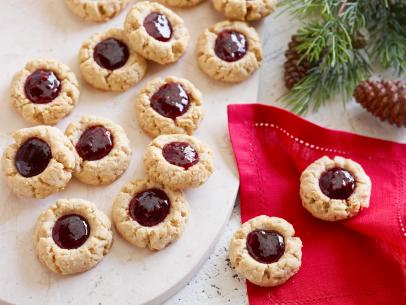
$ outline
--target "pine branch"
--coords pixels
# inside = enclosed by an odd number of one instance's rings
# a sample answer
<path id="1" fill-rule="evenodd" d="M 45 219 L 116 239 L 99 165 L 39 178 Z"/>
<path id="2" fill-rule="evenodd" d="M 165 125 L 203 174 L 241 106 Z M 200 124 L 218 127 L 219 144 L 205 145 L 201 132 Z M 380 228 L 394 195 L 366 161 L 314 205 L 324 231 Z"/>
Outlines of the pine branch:
<path id="1" fill-rule="evenodd" d="M 300 42 L 295 49 L 298 53 L 303 55 L 302 59 L 314 66 L 281 100 L 291 106 L 293 111 L 302 114 L 311 109 L 316 110 L 337 95 L 340 94 L 344 102 L 350 98 L 355 87 L 362 81 L 370 76 L 371 70 L 369 60 L 380 62 L 385 68 L 394 67 L 399 73 L 406 72 L 406 3 L 402 0 L 284 0 L 281 4 L 288 12 L 301 18 L 307 17 L 309 21 L 297 32 L 296 36 Z M 366 49 L 367 40 L 370 36 L 368 49 Z"/>
<path id="2" fill-rule="evenodd" d="M 379 63 L 386 69 L 391 67 L 395 69 L 399 75 L 406 72 L 406 3 L 396 2 L 396 1 L 383 8 L 382 5 L 376 10 L 374 15 L 370 16 L 371 19 L 368 28 L 371 37 L 370 46 L 370 50 L 372 57 L 375 62 Z"/>

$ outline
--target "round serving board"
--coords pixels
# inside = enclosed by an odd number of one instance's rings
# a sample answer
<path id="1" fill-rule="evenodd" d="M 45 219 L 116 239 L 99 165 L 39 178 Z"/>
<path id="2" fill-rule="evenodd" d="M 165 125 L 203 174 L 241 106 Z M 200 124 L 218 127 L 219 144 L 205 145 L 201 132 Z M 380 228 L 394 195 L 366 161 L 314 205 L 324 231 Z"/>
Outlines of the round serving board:
<path id="1" fill-rule="evenodd" d="M 11 193 L 3 176 L 0 177 L 0 300 L 18 305 L 73 304 L 105 305 L 144 304 L 158 304 L 182 287 L 197 271 L 208 256 L 230 214 L 238 187 L 238 177 L 228 136 L 226 117 L 226 105 L 231 102 L 251 102 L 256 99 L 259 73 L 246 82 L 236 85 L 226 85 L 209 79 L 198 69 L 194 52 L 197 37 L 206 27 L 223 18 L 212 9 L 210 2 L 197 7 L 177 12 L 184 18 L 192 37 L 186 55 L 177 63 L 166 67 L 150 63 L 146 79 L 130 90 L 122 94 L 100 92 L 90 87 L 81 79 L 81 92 L 80 103 L 70 116 L 61 121 L 57 126 L 64 130 L 68 123 L 77 120 L 83 115 L 90 114 L 109 118 L 123 126 L 131 141 L 133 156 L 130 167 L 120 179 L 109 186 L 89 187 L 72 180 L 67 189 L 44 200 L 19 199 Z M 149 79 L 158 76 L 173 75 L 190 79 L 204 94 L 205 118 L 196 136 L 207 142 L 214 152 L 215 160 L 215 172 L 203 187 L 185 192 L 190 205 L 191 215 L 184 234 L 179 241 L 160 252 L 152 252 L 135 248 L 115 234 L 112 250 L 98 266 L 84 274 L 63 277 L 51 272 L 37 261 L 33 249 L 32 236 L 34 224 L 39 214 L 58 198 L 77 197 L 90 200 L 109 215 L 114 197 L 123 184 L 131 179 L 143 177 L 142 164 L 142 155 L 150 139 L 142 133 L 134 117 L 134 100 L 137 92 Z M 1 63 L 0 84 L 0 94 L 3 105 L 0 112 L 0 143 L 1 153 L 6 145 L 12 142 L 11 134 L 14 130 L 30 126 L 8 105 L 10 84 L 13 74 L 22 68 L 28 60 L 36 58 L 49 58 L 59 60 L 69 65 L 80 79 L 77 54 L 82 42 L 92 34 L 123 25 L 126 11 L 108 23 L 96 24 L 85 22 L 70 13 L 62 1 L 48 0 L 37 1 L 29 0 L 7 0 L 2 2 L 0 17 L 2 21 L 0 59 Z"/>

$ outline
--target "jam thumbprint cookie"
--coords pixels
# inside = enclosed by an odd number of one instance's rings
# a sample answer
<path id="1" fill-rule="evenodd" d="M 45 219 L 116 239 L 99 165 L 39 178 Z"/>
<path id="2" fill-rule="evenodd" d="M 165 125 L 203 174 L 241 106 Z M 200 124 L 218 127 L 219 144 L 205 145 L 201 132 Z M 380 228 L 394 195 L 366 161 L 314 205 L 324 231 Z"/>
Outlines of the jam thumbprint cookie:
<path id="1" fill-rule="evenodd" d="M 258 35 L 255 29 L 242 22 L 223 21 L 218 23 L 207 29 L 200 35 L 197 44 L 197 52 L 198 62 L 201 70 L 214 79 L 226 82 L 240 82 L 248 78 L 260 67 L 263 56 L 261 43 Z"/>
<path id="2" fill-rule="evenodd" d="M 79 273 L 87 271 L 100 262 L 109 251 L 112 244 L 112 236 L 111 223 L 108 217 L 101 211 L 97 209 L 96 205 L 88 201 L 80 199 L 59 199 L 56 203 L 51 206 L 40 215 L 35 226 L 34 237 L 35 252 L 40 262 L 56 273 L 65 275 Z"/>
<path id="3" fill-rule="evenodd" d="M 109 120 L 92 116 L 83 116 L 78 123 L 71 123 L 66 129 L 65 134 L 74 146 L 78 161 L 77 166 L 73 174 L 79 180 L 84 183 L 93 185 L 106 184 L 113 182 L 125 172 L 130 162 L 131 156 L 131 152 L 129 140 L 123 128 Z"/>
<path id="4" fill-rule="evenodd" d="M 350 218 L 358 214 L 364 208 L 369 207 L 371 191 L 371 181 L 364 171 L 361 165 L 351 160 L 336 156 L 333 160 L 325 156 L 310 164 L 303 172 L 300 179 L 300 194 L 302 201 L 303 207 L 309 211 L 314 217 L 328 221 L 336 221 Z"/>
<path id="5" fill-rule="evenodd" d="M 63 118 L 70 114 L 78 102 L 79 98 L 79 84 L 77 78 L 68 66 L 54 60 L 40 59 L 29 61 L 22 70 L 15 75 L 12 82 L 10 95 L 11 97 L 11 103 L 14 107 L 22 116 L 27 121 L 34 124 L 42 124 L 51 125 L 55 124 Z"/>
<path id="6" fill-rule="evenodd" d="M 189 40 L 189 33 L 181 17 L 180 17 L 171 10 L 158 3 L 153 2 L 143 1 L 135 4 L 129 12 L 125 21 L 124 28 L 130 43 L 133 49 L 145 58 L 160 64 L 167 64 L 177 61 L 185 51 Z"/>
<path id="7" fill-rule="evenodd" d="M 147 64 L 146 60 L 135 52 L 129 45 L 129 41 L 123 30 L 117 28 L 113 28 L 104 33 L 92 35 L 89 39 L 84 42 L 79 53 L 80 70 L 84 78 L 89 84 L 98 89 L 108 91 L 126 91 L 140 81 L 145 75 L 147 68 Z"/>
<path id="8" fill-rule="evenodd" d="M 2 159 L 2 164 L 3 172 L 12 191 L 18 196 L 36 198 L 44 198 L 52 194 L 60 191 L 64 189 L 70 180 L 76 163 L 74 148 L 67 138 L 63 134 L 60 130 L 54 127 L 46 126 L 38 126 L 34 127 L 21 129 L 15 132 L 13 136 L 15 143 L 5 148 Z"/>
<path id="9" fill-rule="evenodd" d="M 231 1 L 225 0 L 212 0 L 215 9 L 220 12 L 224 14 L 227 19 L 245 21 L 252 21 L 259 20 L 267 16 L 276 10 L 277 2 L 276 0 L 235 0 Z"/>
<path id="10" fill-rule="evenodd" d="M 87 21 L 100 22 L 107 21 L 114 17 L 122 11 L 128 3 L 130 1 L 128 0 L 70 0 L 65 0 L 65 2 L 68 7 L 73 13 Z"/>
<path id="11" fill-rule="evenodd" d="M 138 94 L 136 100 L 136 114 L 140 125 L 146 134 L 155 137 L 161 134 L 191 134 L 196 130 L 203 118 L 202 103 L 202 97 L 200 92 L 192 83 L 185 79 L 169 76 L 164 79 L 157 78 L 149 82 Z"/>
<path id="12" fill-rule="evenodd" d="M 230 243 L 229 252 L 230 262 L 237 272 L 243 276 L 249 281 L 259 286 L 266 287 L 271 287 L 281 285 L 298 272 L 301 265 L 302 251 L 301 252 L 302 244 L 300 237 L 295 237 L 295 232 L 293 226 L 282 218 L 274 217 L 270 217 L 263 215 L 254 218 L 244 223 L 235 233 Z"/>
<path id="13" fill-rule="evenodd" d="M 138 247 L 154 250 L 161 250 L 178 239 L 182 234 L 188 218 L 188 205 L 181 191 L 177 191 L 171 190 L 164 186 L 148 180 L 135 180 L 128 183 L 121 189 L 114 202 L 113 207 L 113 221 L 118 231 L 125 240 Z"/>
<path id="14" fill-rule="evenodd" d="M 195 138 L 187 135 L 179 134 L 174 135 L 161 135 L 154 139 L 147 149 L 144 156 L 144 169 L 147 176 L 152 180 L 165 185 L 172 189 L 182 189 L 202 186 L 213 172 L 213 154 L 206 144 Z"/>

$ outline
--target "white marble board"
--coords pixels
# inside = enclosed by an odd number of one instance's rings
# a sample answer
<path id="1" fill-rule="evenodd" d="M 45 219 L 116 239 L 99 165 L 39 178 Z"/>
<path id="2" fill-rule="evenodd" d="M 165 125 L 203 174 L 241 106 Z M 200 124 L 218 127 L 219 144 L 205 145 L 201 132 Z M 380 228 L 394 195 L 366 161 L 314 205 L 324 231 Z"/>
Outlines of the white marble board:
<path id="1" fill-rule="evenodd" d="M 196 39 L 199 33 L 214 22 L 222 20 L 222 16 L 216 13 L 208 1 L 195 8 L 176 11 L 184 18 L 192 37 L 187 53 L 178 63 L 168 66 L 150 64 L 147 76 L 142 82 L 127 92 L 120 94 L 99 92 L 86 85 L 81 78 L 81 96 L 79 105 L 70 116 L 56 125 L 63 130 L 69 122 L 78 120 L 81 115 L 90 114 L 107 117 L 122 125 L 128 134 L 133 150 L 133 157 L 130 167 L 120 180 L 107 187 L 87 187 L 73 180 L 65 191 L 43 200 L 18 199 L 10 191 L 2 174 L 0 179 L 0 300 L 19 305 L 34 304 L 38 305 L 55 304 L 61 305 L 85 303 L 91 305 L 159 304 L 184 285 L 197 271 L 209 255 L 230 214 L 238 187 L 238 178 L 228 137 L 226 121 L 226 104 L 231 103 L 252 102 L 256 100 L 258 88 L 258 73 L 248 81 L 237 85 L 226 85 L 210 80 L 198 69 L 194 53 Z M 204 93 L 206 117 L 196 135 L 208 143 L 214 151 L 216 171 L 206 185 L 198 189 L 187 191 L 186 195 L 190 204 L 191 216 L 183 236 L 177 243 L 158 253 L 137 249 L 125 242 L 116 233 L 114 244 L 109 255 L 94 269 L 81 275 L 62 277 L 50 272 L 37 261 L 33 252 L 32 231 L 37 215 L 59 197 L 80 197 L 94 202 L 104 211 L 110 215 L 112 201 L 119 188 L 129 179 L 143 177 L 141 159 L 145 148 L 150 139 L 143 134 L 134 118 L 134 98 L 138 89 L 150 79 L 156 76 L 173 75 L 188 78 Z M 26 61 L 35 58 L 53 58 L 68 64 L 80 79 L 77 56 L 81 43 L 93 33 L 102 31 L 115 26 L 121 26 L 125 17 L 125 12 L 110 22 L 103 24 L 86 23 L 70 13 L 61 0 L 3 0 L 0 12 L 0 39 L 1 43 L 0 56 L 1 69 L 0 78 L 0 94 L 2 105 L 0 113 L 0 153 L 12 140 L 10 135 L 15 130 L 29 126 L 8 104 L 10 82 L 13 74 L 23 67 Z"/>

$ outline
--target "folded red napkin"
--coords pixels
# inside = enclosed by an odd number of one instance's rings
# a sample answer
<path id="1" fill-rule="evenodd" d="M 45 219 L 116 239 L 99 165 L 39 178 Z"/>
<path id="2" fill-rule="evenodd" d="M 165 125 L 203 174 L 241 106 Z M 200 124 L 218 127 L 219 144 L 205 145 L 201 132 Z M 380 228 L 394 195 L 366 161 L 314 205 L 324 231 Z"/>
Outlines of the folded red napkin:
<path id="1" fill-rule="evenodd" d="M 338 305 L 389 305 L 406 304 L 406 196 L 405 192 L 406 166 L 406 145 L 366 137 L 339 131 L 335 131 L 320 127 L 284 110 L 260 104 L 230 105 L 228 109 L 230 135 L 238 166 L 240 177 L 241 214 L 243 222 L 262 214 L 281 217 L 293 224 L 297 234 L 303 241 L 303 251 L 302 266 L 298 273 L 285 284 L 274 288 L 260 288 L 248 282 L 248 297 L 251 305 L 295 305 L 304 304 L 315 305 L 319 304 Z M 302 207 L 299 195 L 299 178 L 302 171 L 312 162 L 325 155 L 332 157 L 337 155 L 352 159 L 361 164 L 372 181 L 372 190 L 370 207 L 361 211 L 357 216 L 349 220 L 331 223 L 315 219 Z"/>

